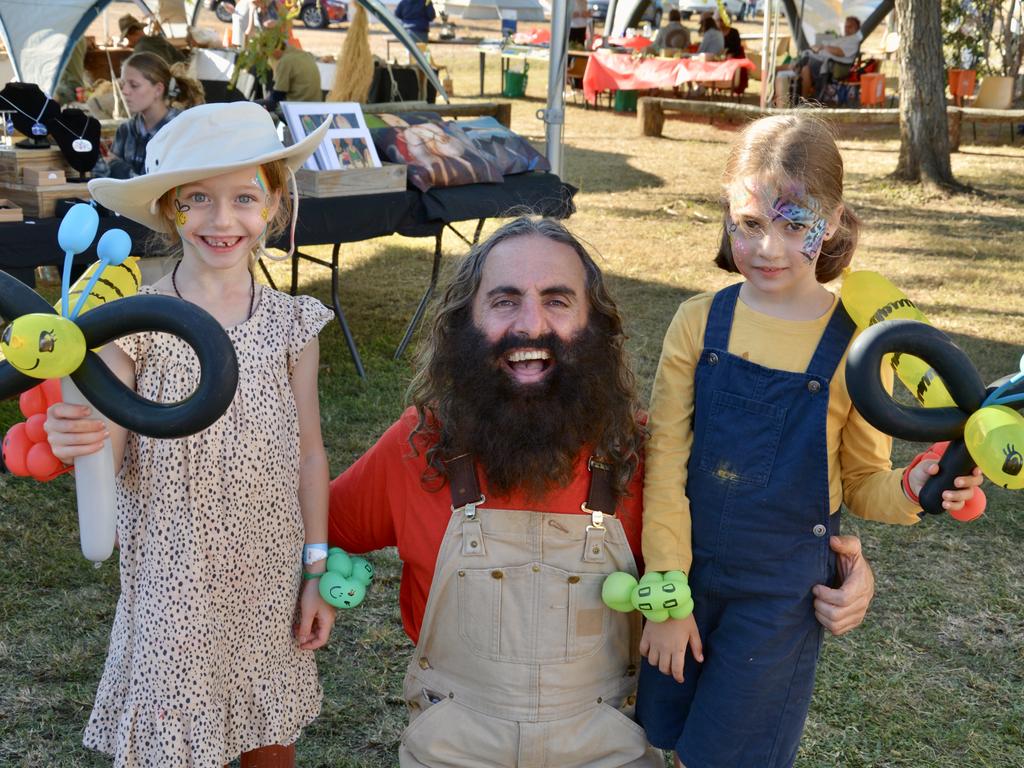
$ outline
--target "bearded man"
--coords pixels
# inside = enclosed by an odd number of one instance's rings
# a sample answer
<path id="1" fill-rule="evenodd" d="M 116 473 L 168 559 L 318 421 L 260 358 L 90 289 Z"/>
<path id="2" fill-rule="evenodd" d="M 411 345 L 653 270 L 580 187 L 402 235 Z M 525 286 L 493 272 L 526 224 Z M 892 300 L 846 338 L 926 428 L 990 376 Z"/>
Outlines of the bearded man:
<path id="1" fill-rule="evenodd" d="M 399 748 L 400 767 L 449 766 L 659 768 L 665 764 L 633 720 L 638 659 L 639 617 L 610 611 L 600 600 L 604 576 L 620 569 L 636 575 L 640 548 L 642 478 L 639 467 L 644 436 L 633 377 L 625 358 L 622 322 L 596 264 L 581 244 L 557 221 L 519 218 L 500 228 L 461 263 L 446 291 L 410 391 L 413 405 L 364 456 L 331 484 L 329 541 L 353 553 L 395 546 L 403 563 L 400 603 L 405 630 L 416 645 L 403 685 L 410 718 Z M 870 571 L 865 564 L 835 608 L 837 620 L 863 616 L 871 596 Z"/>

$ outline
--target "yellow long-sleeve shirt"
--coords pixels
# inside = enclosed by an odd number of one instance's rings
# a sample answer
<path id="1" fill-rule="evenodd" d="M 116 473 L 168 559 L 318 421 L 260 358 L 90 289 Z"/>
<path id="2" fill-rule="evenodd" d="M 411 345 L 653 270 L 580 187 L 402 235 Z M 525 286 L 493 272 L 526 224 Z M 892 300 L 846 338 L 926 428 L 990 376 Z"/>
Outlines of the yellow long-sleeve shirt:
<path id="1" fill-rule="evenodd" d="M 706 292 L 681 304 L 666 334 L 652 392 L 649 425 L 651 436 L 646 448 L 642 545 L 646 568 L 652 571 L 682 570 L 688 573 L 692 562 L 690 504 L 685 492 L 693 432 L 695 367 L 701 353 L 706 325 L 714 294 Z M 843 501 L 856 516 L 888 523 L 909 525 L 918 522 L 919 506 L 907 499 L 901 488 L 902 470 L 892 470 L 890 458 L 892 439 L 876 430 L 854 409 L 846 386 L 845 353 L 830 383 L 827 425 L 828 474 L 831 509 L 835 513 Z M 808 321 L 790 321 L 759 313 L 738 300 L 727 351 L 759 365 L 792 372 L 805 371 L 838 302 L 822 317 Z M 894 378 L 890 365 L 883 365 L 882 375 L 890 392 Z"/>

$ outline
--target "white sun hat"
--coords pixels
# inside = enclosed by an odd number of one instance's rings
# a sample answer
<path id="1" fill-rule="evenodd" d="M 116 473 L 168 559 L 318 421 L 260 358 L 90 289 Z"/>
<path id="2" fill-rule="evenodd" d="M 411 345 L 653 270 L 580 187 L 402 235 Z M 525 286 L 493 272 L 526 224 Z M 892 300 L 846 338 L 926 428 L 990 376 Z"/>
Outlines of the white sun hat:
<path id="1" fill-rule="evenodd" d="M 281 160 L 293 174 L 317 148 L 329 127 L 327 120 L 300 142 L 287 147 L 281 143 L 272 119 L 264 108 L 252 102 L 238 102 L 201 105 L 185 110 L 157 132 L 146 146 L 145 175 L 127 179 L 98 178 L 88 181 L 89 192 L 98 203 L 126 217 L 157 231 L 168 232 L 168 220 L 157 208 L 158 199 L 166 192 L 177 187 L 243 168 Z"/>

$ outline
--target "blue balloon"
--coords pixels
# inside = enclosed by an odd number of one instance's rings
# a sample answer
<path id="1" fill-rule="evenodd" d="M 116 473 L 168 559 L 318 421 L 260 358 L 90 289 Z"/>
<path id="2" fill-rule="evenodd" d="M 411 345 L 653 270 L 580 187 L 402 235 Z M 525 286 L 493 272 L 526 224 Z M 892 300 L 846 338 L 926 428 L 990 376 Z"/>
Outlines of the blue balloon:
<path id="1" fill-rule="evenodd" d="M 120 265 L 130 255 L 132 244 L 131 238 L 124 230 L 112 229 L 102 235 L 97 245 L 97 253 L 100 260 L 114 266 Z"/>
<path id="2" fill-rule="evenodd" d="M 86 203 L 80 203 L 73 206 L 64 217 L 60 225 L 58 233 L 58 242 L 62 250 L 67 253 L 76 254 L 84 252 L 88 248 L 95 238 L 99 223 L 97 211 L 90 205 Z"/>

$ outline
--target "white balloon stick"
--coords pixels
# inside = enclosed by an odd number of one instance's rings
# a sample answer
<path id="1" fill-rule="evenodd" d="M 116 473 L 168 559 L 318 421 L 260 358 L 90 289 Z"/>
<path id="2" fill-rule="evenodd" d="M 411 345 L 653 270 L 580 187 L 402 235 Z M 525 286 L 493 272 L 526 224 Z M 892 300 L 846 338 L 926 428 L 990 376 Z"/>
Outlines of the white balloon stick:
<path id="1" fill-rule="evenodd" d="M 108 436 L 99 452 L 75 458 L 75 477 L 81 549 L 85 558 L 97 564 L 109 558 L 113 551 L 116 532 L 116 506 L 114 462 L 111 442 Z M 86 405 L 93 409 L 92 418 L 108 421 L 81 393 L 70 377 L 62 377 L 61 383 L 63 402 Z"/>

